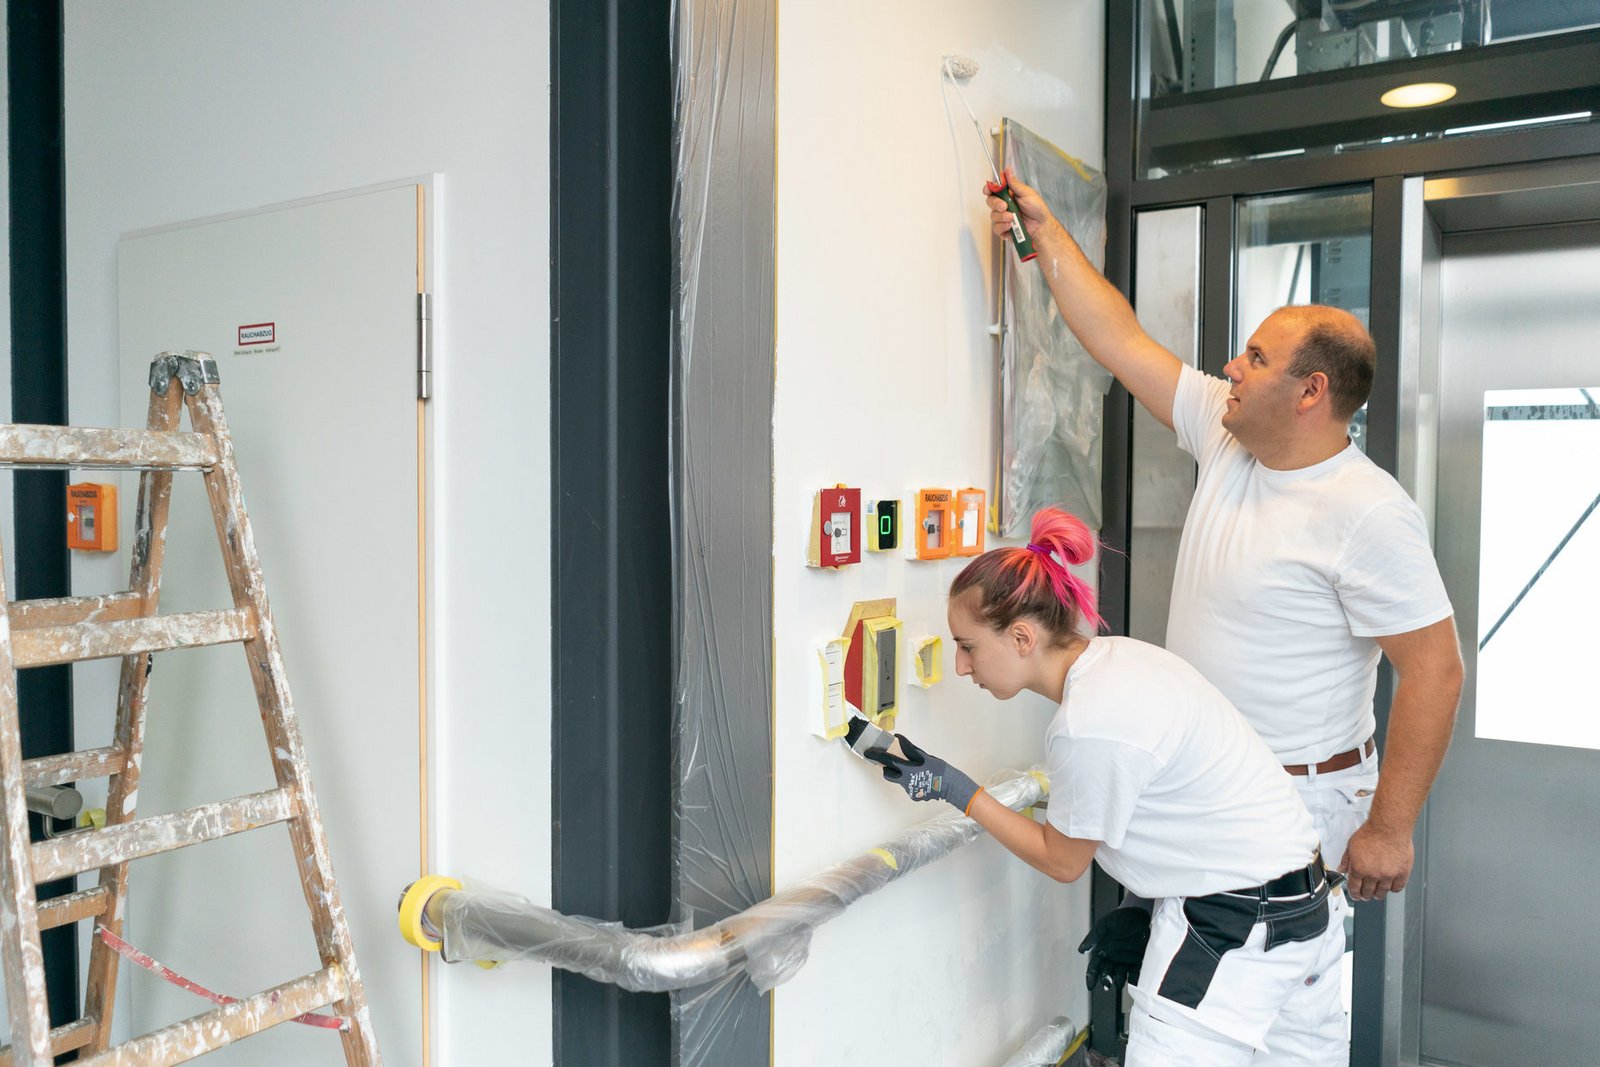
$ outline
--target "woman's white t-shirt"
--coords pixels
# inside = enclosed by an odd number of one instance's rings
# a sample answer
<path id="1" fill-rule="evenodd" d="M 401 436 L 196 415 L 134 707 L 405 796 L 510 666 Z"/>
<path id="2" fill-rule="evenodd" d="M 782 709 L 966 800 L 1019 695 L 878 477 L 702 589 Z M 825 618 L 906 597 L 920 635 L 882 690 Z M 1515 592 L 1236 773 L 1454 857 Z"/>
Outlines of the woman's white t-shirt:
<path id="1" fill-rule="evenodd" d="M 1189 664 L 1157 646 L 1124 637 L 1095 637 L 1070 668 L 1061 705 L 1045 734 L 1051 787 L 1047 818 L 1063 835 L 1102 842 L 1095 856 L 1107 872 L 1130 891 L 1142 897 L 1196 896 L 1257 885 L 1310 863 L 1319 842 L 1309 814 L 1283 767 L 1228 700 Z"/>

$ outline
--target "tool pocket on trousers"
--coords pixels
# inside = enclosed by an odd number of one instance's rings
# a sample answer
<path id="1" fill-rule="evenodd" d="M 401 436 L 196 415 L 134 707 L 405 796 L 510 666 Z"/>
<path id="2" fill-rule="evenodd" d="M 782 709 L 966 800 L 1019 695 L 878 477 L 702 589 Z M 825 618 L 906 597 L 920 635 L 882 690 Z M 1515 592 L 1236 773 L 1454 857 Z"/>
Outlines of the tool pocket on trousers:
<path id="1" fill-rule="evenodd" d="M 1330 912 L 1326 889 L 1323 889 L 1302 906 L 1292 907 L 1281 912 L 1271 908 L 1265 920 L 1266 928 L 1265 950 L 1269 951 L 1278 945 L 1294 942 L 1305 942 L 1319 939 L 1328 929 Z"/>
<path id="2" fill-rule="evenodd" d="M 1161 998 L 1196 1009 L 1208 991 L 1223 954 L 1244 945 L 1256 920 L 1259 904 L 1256 900 L 1217 894 L 1212 896 L 1186 899 L 1182 908 L 1187 922 L 1186 936 L 1170 963 L 1157 991 Z"/>

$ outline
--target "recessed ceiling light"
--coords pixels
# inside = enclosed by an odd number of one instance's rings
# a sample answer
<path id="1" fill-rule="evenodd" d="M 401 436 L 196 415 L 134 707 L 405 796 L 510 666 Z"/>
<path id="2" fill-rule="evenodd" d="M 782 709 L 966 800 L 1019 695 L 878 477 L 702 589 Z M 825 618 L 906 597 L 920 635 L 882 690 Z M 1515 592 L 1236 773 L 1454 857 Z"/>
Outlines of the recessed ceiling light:
<path id="1" fill-rule="evenodd" d="M 1452 84 L 1437 82 L 1406 84 L 1385 92 L 1380 99 L 1382 104 L 1396 108 L 1414 108 L 1434 105 L 1450 99 L 1456 95 L 1457 89 Z"/>

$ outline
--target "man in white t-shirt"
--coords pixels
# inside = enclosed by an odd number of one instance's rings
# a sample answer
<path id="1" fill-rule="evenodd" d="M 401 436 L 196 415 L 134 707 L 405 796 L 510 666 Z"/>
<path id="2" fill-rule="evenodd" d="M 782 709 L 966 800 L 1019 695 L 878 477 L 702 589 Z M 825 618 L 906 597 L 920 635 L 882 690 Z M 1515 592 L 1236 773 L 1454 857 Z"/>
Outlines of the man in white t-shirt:
<path id="1" fill-rule="evenodd" d="M 1379 899 L 1407 884 L 1414 860 L 1412 831 L 1450 740 L 1463 676 L 1453 617 L 1419 511 L 1394 480 L 1355 448 L 1346 434 L 1351 415 L 1365 402 L 1376 366 L 1375 346 L 1361 322 L 1340 309 L 1314 306 L 1282 308 L 1262 323 L 1219 381 L 1190 369 L 1143 331 L 1127 301 L 1088 261 L 1036 191 L 1007 174 L 1041 269 L 1065 321 L 1092 357 L 1107 368 L 1199 461 L 1199 480 L 1180 542 L 1167 646 L 1190 661 L 1233 702 L 1298 782 L 1322 836 L 1325 857 L 1348 875 L 1347 892 L 1352 899 Z M 1378 661 L 1387 654 L 1397 678 L 1378 775 L 1372 703 Z M 988 200 L 996 234 L 1007 234 L 1012 216 L 997 197 Z"/>

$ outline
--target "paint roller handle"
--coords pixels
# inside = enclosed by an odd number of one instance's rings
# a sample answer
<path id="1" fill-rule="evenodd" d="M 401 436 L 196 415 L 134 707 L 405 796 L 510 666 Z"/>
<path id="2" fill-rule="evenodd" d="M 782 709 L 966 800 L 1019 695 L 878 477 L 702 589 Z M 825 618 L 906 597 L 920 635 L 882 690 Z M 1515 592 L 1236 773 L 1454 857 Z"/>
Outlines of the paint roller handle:
<path id="1" fill-rule="evenodd" d="M 1032 241 L 1021 221 L 1021 214 L 1014 195 L 1007 182 L 996 182 L 990 181 L 985 183 L 985 193 L 1000 198 L 1012 216 L 1010 235 L 1020 260 L 1027 263 L 1038 255 Z"/>

